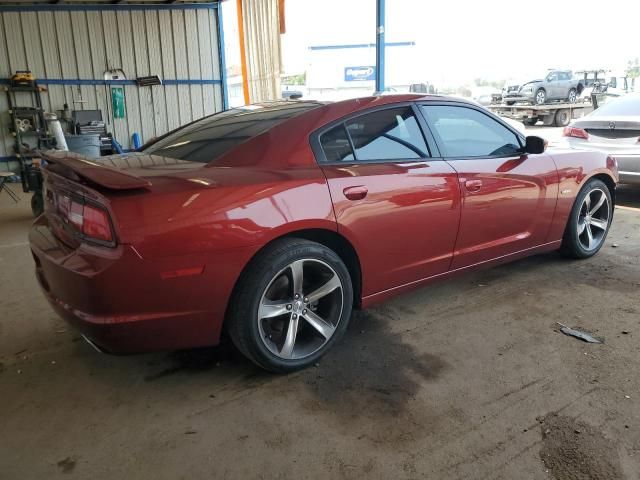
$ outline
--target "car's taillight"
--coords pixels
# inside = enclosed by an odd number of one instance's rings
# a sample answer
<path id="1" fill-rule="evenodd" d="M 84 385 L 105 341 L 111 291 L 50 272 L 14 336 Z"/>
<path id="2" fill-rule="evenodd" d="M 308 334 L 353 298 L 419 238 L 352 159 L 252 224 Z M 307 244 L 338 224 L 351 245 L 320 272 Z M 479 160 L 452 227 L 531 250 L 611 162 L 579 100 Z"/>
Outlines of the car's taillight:
<path id="1" fill-rule="evenodd" d="M 583 129 L 569 126 L 568 126 L 564 128 L 563 132 L 563 136 L 568 137 L 580 138 L 584 139 L 588 139 L 589 135 L 587 131 Z"/>
<path id="2" fill-rule="evenodd" d="M 84 206 L 82 232 L 86 237 L 112 243 L 113 239 L 109 217 L 106 211 L 100 208 L 85 204 Z"/>
<path id="3" fill-rule="evenodd" d="M 104 208 L 76 200 L 65 195 L 59 197 L 59 212 L 78 235 L 86 239 L 100 242 L 113 243 L 114 239 L 109 214 Z"/>

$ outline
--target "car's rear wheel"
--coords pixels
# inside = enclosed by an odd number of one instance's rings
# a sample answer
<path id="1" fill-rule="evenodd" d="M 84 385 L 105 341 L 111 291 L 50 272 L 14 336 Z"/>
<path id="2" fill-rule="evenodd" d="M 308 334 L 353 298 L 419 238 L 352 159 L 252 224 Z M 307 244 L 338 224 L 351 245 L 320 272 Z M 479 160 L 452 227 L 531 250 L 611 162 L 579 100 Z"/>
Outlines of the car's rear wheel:
<path id="1" fill-rule="evenodd" d="M 596 254 L 603 245 L 610 227 L 613 214 L 613 206 L 610 192 L 605 183 L 598 179 L 592 179 L 580 190 L 573 207 L 565 231 L 560 251 L 566 256 L 579 259 L 588 258 Z"/>
<path id="2" fill-rule="evenodd" d="M 314 363 L 335 344 L 344 333 L 350 319 L 353 302 L 352 282 L 347 268 L 338 255 L 327 247 L 307 240 L 290 238 L 277 241 L 254 259 L 241 280 L 232 299 L 229 311 L 227 329 L 233 342 L 242 353 L 259 366 L 270 371 L 283 373 L 298 370 Z"/>
<path id="3" fill-rule="evenodd" d="M 568 98 L 567 98 L 569 103 L 575 103 L 577 100 L 577 93 L 576 89 L 571 88 L 568 94 Z"/>
<path id="4" fill-rule="evenodd" d="M 555 126 L 562 127 L 568 126 L 571 120 L 571 114 L 569 109 L 559 109 L 556 113 L 554 123 L 555 121 Z"/>
<path id="5" fill-rule="evenodd" d="M 541 89 L 539 89 L 536 93 L 534 99 L 536 105 L 541 105 L 545 103 L 547 98 L 545 90 Z"/>

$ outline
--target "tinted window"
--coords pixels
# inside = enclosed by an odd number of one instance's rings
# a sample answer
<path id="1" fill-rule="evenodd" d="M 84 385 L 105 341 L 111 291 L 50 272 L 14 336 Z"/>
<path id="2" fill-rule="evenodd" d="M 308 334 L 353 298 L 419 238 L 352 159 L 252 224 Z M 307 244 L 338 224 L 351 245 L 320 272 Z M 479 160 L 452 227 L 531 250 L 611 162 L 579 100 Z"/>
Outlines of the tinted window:
<path id="1" fill-rule="evenodd" d="M 426 144 L 411 107 L 401 107 L 382 110 L 363 115 L 346 122 L 346 127 L 352 141 L 355 151 L 356 160 L 400 160 L 425 158 L 429 156 Z"/>
<path id="2" fill-rule="evenodd" d="M 596 109 L 593 113 L 589 115 L 590 117 L 607 116 L 640 116 L 640 94 L 632 93 L 634 94 L 628 94 L 615 99 Z"/>
<path id="3" fill-rule="evenodd" d="M 343 124 L 341 124 L 321 135 L 320 142 L 326 158 L 327 162 L 353 161 L 354 157 L 352 149 Z"/>
<path id="4" fill-rule="evenodd" d="M 431 125 L 443 148 L 443 154 L 447 157 L 481 157 L 507 155 L 519 153 L 521 146 L 516 134 L 503 125 L 487 115 L 477 110 L 469 108 L 456 106 L 421 106 L 429 120 Z"/>
<path id="5" fill-rule="evenodd" d="M 303 112 L 321 105 L 313 102 L 296 102 L 261 106 L 257 105 L 229 110 L 221 113 L 204 118 L 170 133 L 145 149 L 143 153 L 196 162 L 209 163 L 243 142 L 268 130 L 279 123 Z"/>

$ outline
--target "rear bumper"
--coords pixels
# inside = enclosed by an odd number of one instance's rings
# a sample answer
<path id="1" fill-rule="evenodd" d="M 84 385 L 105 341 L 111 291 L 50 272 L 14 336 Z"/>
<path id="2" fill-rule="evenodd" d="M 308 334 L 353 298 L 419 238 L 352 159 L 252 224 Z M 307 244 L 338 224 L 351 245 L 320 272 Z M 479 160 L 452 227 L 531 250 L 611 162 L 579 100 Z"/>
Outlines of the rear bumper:
<path id="1" fill-rule="evenodd" d="M 29 240 L 36 266 L 36 275 L 45 296 L 57 314 L 77 329 L 100 349 L 106 352 L 120 354 L 187 348 L 217 344 L 226 306 L 214 301 L 215 292 L 208 296 L 202 295 L 204 276 L 162 279 L 160 272 L 167 267 L 162 260 L 143 260 L 131 246 L 121 245 L 114 249 L 87 246 L 71 249 L 57 239 L 48 228 L 48 221 L 44 215 L 38 218 L 31 229 Z"/>

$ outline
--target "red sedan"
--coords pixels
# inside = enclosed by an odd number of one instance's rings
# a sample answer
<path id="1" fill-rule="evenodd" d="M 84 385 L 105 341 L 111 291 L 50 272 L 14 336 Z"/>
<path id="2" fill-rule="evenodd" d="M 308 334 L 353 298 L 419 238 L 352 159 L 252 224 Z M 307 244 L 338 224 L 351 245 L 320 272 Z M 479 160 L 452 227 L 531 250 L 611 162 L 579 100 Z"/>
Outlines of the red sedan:
<path id="1" fill-rule="evenodd" d="M 45 213 L 36 220 L 29 236 L 39 282 L 52 307 L 102 351 L 120 353 L 217 345 L 223 328 L 246 357 L 267 370 L 286 372 L 312 364 L 345 333 L 353 308 L 363 308 L 410 289 L 453 274 L 557 249 L 574 258 L 589 258 L 602 247 L 612 219 L 618 174 L 615 159 L 602 153 L 581 151 L 546 151 L 543 139 L 524 136 L 485 109 L 467 102 L 436 96 L 401 95 L 364 98 L 329 104 L 306 101 L 286 101 L 234 109 L 196 121 L 159 138 L 138 153 L 107 157 L 96 163 L 67 152 L 45 152 Z"/>

